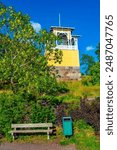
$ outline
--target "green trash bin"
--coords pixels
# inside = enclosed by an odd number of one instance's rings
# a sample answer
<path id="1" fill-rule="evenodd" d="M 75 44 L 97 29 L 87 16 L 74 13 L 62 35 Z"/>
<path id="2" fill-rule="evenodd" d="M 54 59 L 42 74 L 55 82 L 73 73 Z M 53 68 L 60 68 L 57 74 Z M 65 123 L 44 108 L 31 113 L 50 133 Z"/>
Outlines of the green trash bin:
<path id="1" fill-rule="evenodd" d="M 73 133 L 72 125 L 72 121 L 71 117 L 64 117 L 62 118 L 63 130 L 64 136 L 71 136 Z"/>

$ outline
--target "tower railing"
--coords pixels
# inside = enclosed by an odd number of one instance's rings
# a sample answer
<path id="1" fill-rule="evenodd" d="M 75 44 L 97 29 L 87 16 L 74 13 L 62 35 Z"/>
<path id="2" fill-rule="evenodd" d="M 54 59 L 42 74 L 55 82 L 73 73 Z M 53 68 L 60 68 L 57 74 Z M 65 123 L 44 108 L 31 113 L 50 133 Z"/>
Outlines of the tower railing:
<path id="1" fill-rule="evenodd" d="M 72 50 L 77 50 L 78 48 L 78 46 L 76 45 L 57 45 L 56 48 L 59 49 Z"/>

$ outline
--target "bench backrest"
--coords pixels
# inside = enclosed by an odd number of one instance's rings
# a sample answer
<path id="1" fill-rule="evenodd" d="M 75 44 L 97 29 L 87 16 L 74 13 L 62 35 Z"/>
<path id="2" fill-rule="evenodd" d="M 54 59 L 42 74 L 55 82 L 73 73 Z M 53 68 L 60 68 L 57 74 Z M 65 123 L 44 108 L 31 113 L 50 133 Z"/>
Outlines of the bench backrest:
<path id="1" fill-rule="evenodd" d="M 33 123 L 31 124 L 11 124 L 11 128 L 35 128 L 48 127 L 52 127 L 52 123 Z"/>

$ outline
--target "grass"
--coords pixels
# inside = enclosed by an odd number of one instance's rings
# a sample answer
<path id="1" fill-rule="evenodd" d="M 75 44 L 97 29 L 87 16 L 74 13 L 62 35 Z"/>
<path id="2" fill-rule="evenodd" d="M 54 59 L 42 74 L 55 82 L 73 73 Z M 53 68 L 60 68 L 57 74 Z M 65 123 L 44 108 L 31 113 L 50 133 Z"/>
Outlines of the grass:
<path id="1" fill-rule="evenodd" d="M 66 94 L 58 97 L 61 97 L 63 101 L 63 102 L 67 103 L 71 102 L 69 103 L 75 103 L 73 102 L 79 103 L 81 98 L 82 97 L 76 96 L 72 95 L 74 94 L 68 93 Z"/>
<path id="2" fill-rule="evenodd" d="M 12 94 L 14 93 L 10 90 L 0 90 L 0 94 Z"/>
<path id="3" fill-rule="evenodd" d="M 99 97 L 100 95 L 100 86 L 98 85 L 93 85 L 95 86 L 91 85 L 89 86 L 83 85 L 82 81 L 67 81 L 66 83 L 70 91 L 68 93 L 61 96 L 59 96 L 63 98 L 63 102 L 72 102 L 70 103 L 75 102 L 79 102 L 81 98 L 88 97 L 88 98 L 92 98 Z"/>
<path id="4" fill-rule="evenodd" d="M 93 85 L 87 86 L 83 85 L 82 82 L 83 81 L 72 81 L 70 82 L 71 81 L 67 82 L 68 87 L 70 90 L 70 94 L 74 95 L 75 96 L 81 97 L 85 96 L 92 97 L 99 97 L 100 93 L 100 89 L 99 85 L 91 86 Z"/>
<path id="5" fill-rule="evenodd" d="M 55 136 L 51 135 L 50 136 L 50 140 L 47 139 L 47 134 L 42 135 L 38 134 L 34 134 L 30 135 L 32 134 L 20 135 L 22 134 L 18 135 L 16 139 L 13 141 L 12 138 L 12 136 L 10 140 L 7 139 L 9 138 L 4 137 L 0 139 L 0 143 L 4 143 L 11 142 L 20 144 L 21 143 L 34 143 L 32 144 L 45 143 L 52 142 L 57 138 Z"/>

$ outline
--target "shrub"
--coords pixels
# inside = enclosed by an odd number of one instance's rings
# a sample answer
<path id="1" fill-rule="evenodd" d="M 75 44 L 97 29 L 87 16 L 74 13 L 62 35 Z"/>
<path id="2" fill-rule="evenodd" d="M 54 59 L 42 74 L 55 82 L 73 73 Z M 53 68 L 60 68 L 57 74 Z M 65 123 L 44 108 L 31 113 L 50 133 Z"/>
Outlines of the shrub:
<path id="1" fill-rule="evenodd" d="M 68 104 L 63 103 L 63 104 L 58 105 L 56 108 L 56 124 L 58 125 L 62 125 L 62 117 L 65 116 L 66 116 L 65 110 L 69 109 L 68 108 Z"/>
<path id="2" fill-rule="evenodd" d="M 88 76 L 83 76 L 81 81 L 83 85 L 88 86 L 92 85 L 91 80 L 91 76 L 86 75 Z"/>
<path id="3" fill-rule="evenodd" d="M 96 131 L 99 131 L 100 127 L 100 102 L 98 97 L 97 99 L 93 100 L 94 101 L 90 102 L 86 99 L 82 99 L 80 103 L 80 115 L 81 115 L 80 117 L 86 121 L 88 123 L 94 127 Z"/>
<path id="4" fill-rule="evenodd" d="M 53 106 L 49 105 L 43 106 L 39 103 L 33 103 L 31 110 L 30 114 L 31 112 L 30 117 L 32 122 L 35 123 L 42 122 L 40 123 L 46 122 L 50 122 L 54 123 L 55 121 L 55 110 Z"/>
<path id="5" fill-rule="evenodd" d="M 71 103 L 63 103 L 57 106 L 56 111 L 56 123 L 60 125 L 62 124 L 62 117 L 65 116 L 71 116 L 73 120 L 74 121 L 78 121 L 76 120 L 82 119 L 84 120 L 93 127 L 94 127 L 95 131 L 99 131 L 100 125 L 100 103 L 99 98 L 94 100 L 88 100 L 86 97 L 85 99 L 81 99 L 80 104 L 78 103 L 80 102 L 73 103 L 75 104 Z"/>
<path id="6" fill-rule="evenodd" d="M 100 64 L 101 63 L 97 62 L 90 68 L 90 72 L 91 80 L 92 84 L 95 85 L 97 84 L 98 86 L 100 83 Z"/>
<path id="7" fill-rule="evenodd" d="M 78 102 L 68 103 L 64 103 L 57 105 L 56 110 L 56 123 L 57 125 L 61 125 L 62 123 L 62 117 L 67 116 L 71 116 L 73 120 L 76 119 L 77 119 L 77 115 L 73 116 L 75 115 L 71 112 L 74 112 L 75 114 L 76 110 L 79 110 L 79 100 Z"/>
<path id="8" fill-rule="evenodd" d="M 55 96 L 45 95 L 46 96 L 42 96 L 38 97 L 37 101 L 40 103 L 42 104 L 40 105 L 46 106 L 47 105 L 51 105 L 56 107 L 58 105 L 62 103 L 63 99 L 63 97 L 59 97 Z"/>
<path id="9" fill-rule="evenodd" d="M 99 145 L 99 141 L 96 137 L 95 134 L 94 129 L 83 120 L 77 120 L 79 121 L 75 121 L 73 125 L 74 125 L 74 133 L 75 131 L 74 137 L 75 143 L 77 148 L 83 150 L 99 150 L 100 146 Z"/>
<path id="10" fill-rule="evenodd" d="M 67 84 L 64 82 L 59 82 L 58 86 L 58 90 L 60 93 L 64 93 L 69 92 L 69 90 Z"/>
<path id="11" fill-rule="evenodd" d="M 10 130 L 11 126 L 11 123 L 16 123 L 21 122 L 23 115 L 25 115 L 25 107 L 24 107 L 25 105 L 24 104 L 25 102 L 23 98 L 21 97 L 23 96 L 17 95 L 1 94 L 0 95 L 0 133 L 4 135 L 7 135 L 9 130 Z"/>

